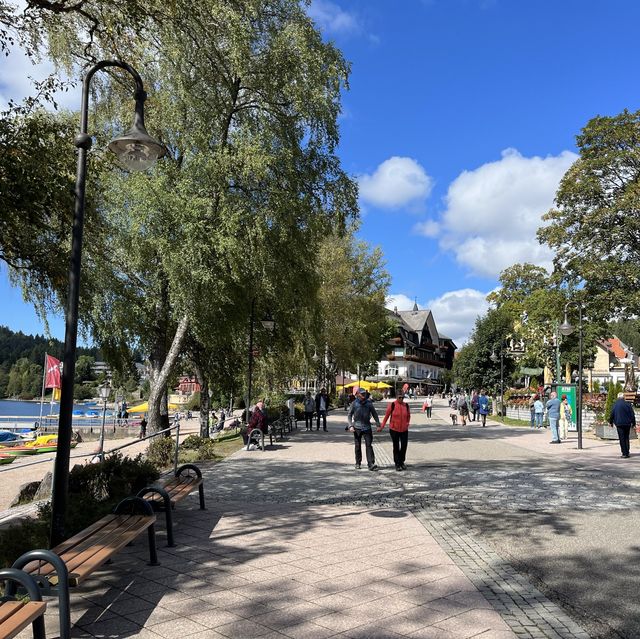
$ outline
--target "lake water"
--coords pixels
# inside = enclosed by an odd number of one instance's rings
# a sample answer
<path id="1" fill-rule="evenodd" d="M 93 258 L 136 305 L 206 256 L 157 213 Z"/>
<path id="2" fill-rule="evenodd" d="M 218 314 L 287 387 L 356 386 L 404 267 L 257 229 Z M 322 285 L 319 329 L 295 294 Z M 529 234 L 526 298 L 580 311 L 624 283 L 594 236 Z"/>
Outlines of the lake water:
<path id="1" fill-rule="evenodd" d="M 38 402 L 11 400 L 0 400 L 0 416 L 11 416 L 38 417 L 40 414 L 40 403 Z M 43 416 L 49 415 L 50 411 L 54 414 L 58 414 L 59 410 L 59 403 L 54 403 L 52 412 L 51 410 L 51 403 L 45 402 L 42 410 Z M 79 405 L 74 405 L 74 410 L 80 410 L 84 411 L 91 410 L 101 410 L 95 406 Z"/>

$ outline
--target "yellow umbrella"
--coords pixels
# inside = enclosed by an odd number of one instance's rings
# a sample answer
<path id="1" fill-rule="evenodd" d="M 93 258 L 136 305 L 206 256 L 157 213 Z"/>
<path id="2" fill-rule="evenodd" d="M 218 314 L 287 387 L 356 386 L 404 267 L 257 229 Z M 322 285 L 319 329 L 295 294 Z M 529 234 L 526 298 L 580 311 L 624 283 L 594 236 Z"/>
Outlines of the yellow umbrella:
<path id="1" fill-rule="evenodd" d="M 350 387 L 357 386 L 365 389 L 366 390 L 376 389 L 376 384 L 375 382 L 371 382 L 364 380 L 360 380 L 362 381 L 357 381 L 349 382 L 351 383 L 345 385 L 345 388 Z"/>
<path id="2" fill-rule="evenodd" d="M 145 402 L 137 406 L 126 409 L 130 413 L 141 413 L 148 412 L 149 409 L 148 402 Z M 178 410 L 180 407 L 180 405 L 173 403 L 169 403 L 167 407 L 171 410 Z"/>
<path id="3" fill-rule="evenodd" d="M 391 385 L 388 384 L 383 382 L 376 382 L 375 385 L 375 389 L 384 389 L 391 388 Z"/>

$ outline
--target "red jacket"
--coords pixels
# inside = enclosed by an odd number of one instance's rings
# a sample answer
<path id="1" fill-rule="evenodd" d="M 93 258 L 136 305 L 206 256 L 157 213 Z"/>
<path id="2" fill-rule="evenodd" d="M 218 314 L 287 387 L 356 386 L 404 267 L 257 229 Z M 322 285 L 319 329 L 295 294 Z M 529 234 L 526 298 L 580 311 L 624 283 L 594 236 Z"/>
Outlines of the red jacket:
<path id="1" fill-rule="evenodd" d="M 404 402 L 401 403 L 396 400 L 393 402 L 389 403 L 383 420 L 380 428 L 383 429 L 389 419 L 389 428 L 398 432 L 404 432 L 409 429 L 410 415 L 409 405 Z"/>

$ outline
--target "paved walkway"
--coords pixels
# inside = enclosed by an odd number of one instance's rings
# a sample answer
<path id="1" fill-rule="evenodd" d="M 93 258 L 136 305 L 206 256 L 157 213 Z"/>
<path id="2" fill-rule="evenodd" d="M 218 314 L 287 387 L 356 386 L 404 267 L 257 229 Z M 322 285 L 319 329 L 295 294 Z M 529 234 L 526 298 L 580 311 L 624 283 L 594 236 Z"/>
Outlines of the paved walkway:
<path id="1" fill-rule="evenodd" d="M 352 437 L 344 431 L 345 413 L 331 413 L 328 433 L 300 431 L 268 451 L 242 451 L 221 463 L 204 469 L 208 510 L 199 512 L 196 493 L 175 511 L 177 548 L 166 548 L 163 522 L 158 523 L 160 567 L 147 567 L 143 540 L 125 550 L 88 582 L 71 593 L 75 637 L 219 638 L 288 637 L 295 639 L 336 637 L 353 638 L 390 638 L 398 637 L 507 639 L 513 637 L 588 638 L 588 634 L 456 517 L 456 508 L 468 490 L 453 498 L 444 496 L 473 478 L 464 476 L 456 482 L 452 471 L 463 469 L 464 463 L 438 465 L 439 444 L 431 442 L 428 472 L 417 463 L 407 473 L 396 473 L 389 459 L 390 447 L 387 434 L 377 438 L 376 448 L 379 464 L 388 466 L 378 473 L 353 469 Z M 420 458 L 420 437 L 433 434 L 424 417 L 419 416 L 412 437 L 412 454 Z M 502 446 L 495 428 L 483 433 L 486 446 Z M 58 633 L 53 600 L 47 618 L 50 637 Z M 523 447 L 522 459 L 534 454 Z M 460 428 L 454 435 L 467 437 Z M 491 506 L 490 496 L 481 503 Z"/>

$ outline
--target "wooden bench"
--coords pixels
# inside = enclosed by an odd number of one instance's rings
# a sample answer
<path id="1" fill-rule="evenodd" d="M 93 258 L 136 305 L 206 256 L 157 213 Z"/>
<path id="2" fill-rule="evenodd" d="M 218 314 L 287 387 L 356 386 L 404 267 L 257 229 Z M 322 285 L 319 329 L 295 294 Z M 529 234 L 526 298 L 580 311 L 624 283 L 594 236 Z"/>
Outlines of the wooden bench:
<path id="1" fill-rule="evenodd" d="M 7 593 L 4 597 L 0 597 L 0 639 L 10 639 L 16 636 L 29 625 L 32 625 L 34 639 L 46 639 L 44 620 L 43 616 L 47 605 L 43 602 L 38 586 L 33 578 L 23 571 L 15 568 L 0 569 L 0 581 L 7 581 L 15 587 L 7 586 L 8 592 L 14 592 L 16 583 L 26 590 L 30 598 L 28 602 L 16 599 L 14 595 Z"/>
<path id="2" fill-rule="evenodd" d="M 178 503 L 187 497 L 197 486 L 199 493 L 199 504 L 201 510 L 205 510 L 205 503 L 202 472 L 195 464 L 185 464 L 176 470 L 173 477 L 160 484 L 150 486 L 143 489 L 136 496 L 145 499 L 152 509 L 157 511 L 163 509 L 165 513 L 168 547 L 175 547 L 173 531 L 172 511 Z"/>
<path id="3" fill-rule="evenodd" d="M 146 530 L 148 535 L 149 554 L 150 558 L 149 565 L 158 566 L 155 533 L 155 525 L 156 517 L 151 507 L 145 500 L 138 497 L 127 497 L 118 504 L 113 512 L 56 547 L 52 551 L 36 550 L 27 552 L 14 562 L 13 568 L 23 568 L 37 583 L 41 593 L 47 595 L 58 595 L 60 611 L 60 639 L 69 639 L 71 630 L 69 600 L 69 587 L 79 585 L 86 580 L 98 569 Z"/>

